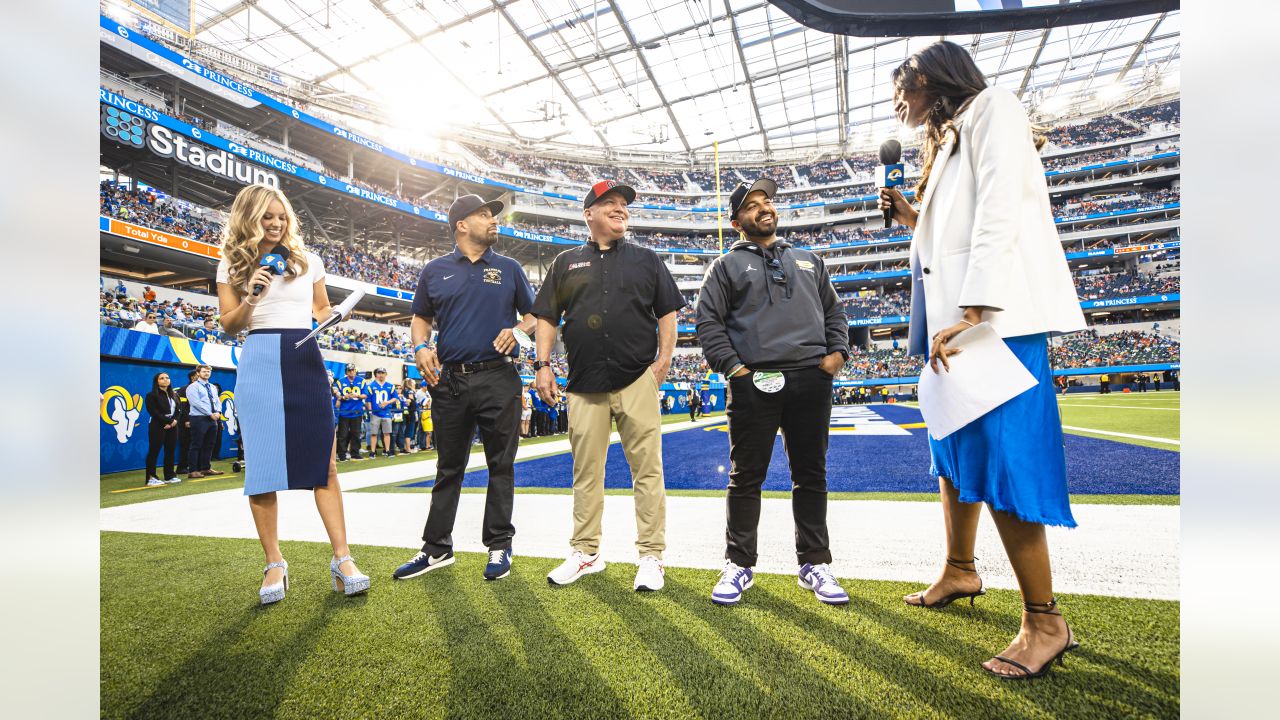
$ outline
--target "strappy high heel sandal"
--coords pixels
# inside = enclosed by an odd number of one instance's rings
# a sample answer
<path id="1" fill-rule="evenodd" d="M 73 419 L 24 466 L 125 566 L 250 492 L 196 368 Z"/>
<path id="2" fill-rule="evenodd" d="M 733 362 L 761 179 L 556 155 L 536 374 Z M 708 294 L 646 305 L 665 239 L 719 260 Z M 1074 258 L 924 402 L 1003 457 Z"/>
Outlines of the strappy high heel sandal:
<path id="1" fill-rule="evenodd" d="M 288 565 L 287 561 L 282 560 L 278 562 L 272 562 L 267 565 L 264 570 L 264 577 L 272 568 L 279 568 L 283 569 L 283 576 L 281 581 L 272 585 L 264 587 L 260 587 L 260 604 L 265 605 L 274 603 L 283 600 L 288 586 Z"/>
<path id="2" fill-rule="evenodd" d="M 350 555 L 344 555 L 343 557 L 331 559 L 330 568 L 333 581 L 333 588 L 335 592 L 342 592 L 347 596 L 359 594 L 368 591 L 370 584 L 370 577 L 358 572 L 350 576 L 343 574 L 340 568 L 341 564 L 348 561 L 354 562 Z"/>
<path id="3" fill-rule="evenodd" d="M 934 609 L 941 609 L 957 600 L 968 598 L 972 607 L 976 598 L 985 594 L 985 590 L 981 585 L 981 578 L 979 590 L 972 592 L 958 592 L 950 594 L 931 603 L 925 601 L 925 590 L 908 597 L 916 597 L 919 602 L 913 602 L 904 598 L 904 602 L 910 606 Z M 946 561 L 948 565 L 963 572 L 977 574 L 976 568 L 972 569 L 961 566 L 975 564 L 976 557 L 966 561 L 953 559 L 948 556 Z"/>
<path id="4" fill-rule="evenodd" d="M 1007 675 L 998 673 L 983 666 L 984 670 L 1004 680 L 1023 680 L 1042 677 L 1048 674 L 1055 662 L 1061 665 L 1065 665 L 1065 654 L 1079 647 L 1080 643 L 1076 641 L 1070 628 L 1064 619 L 1064 624 L 1067 628 L 1068 636 L 1067 642 L 1061 650 L 1038 669 L 1034 671 L 1021 663 L 1002 656 L 995 656 L 994 658 L 1022 670 L 1023 675 Z M 1024 610 L 1029 613 L 1036 614 L 1049 614 L 1061 617 L 1061 612 L 1056 610 L 1057 602 L 1056 597 L 1045 603 L 1024 603 Z"/>

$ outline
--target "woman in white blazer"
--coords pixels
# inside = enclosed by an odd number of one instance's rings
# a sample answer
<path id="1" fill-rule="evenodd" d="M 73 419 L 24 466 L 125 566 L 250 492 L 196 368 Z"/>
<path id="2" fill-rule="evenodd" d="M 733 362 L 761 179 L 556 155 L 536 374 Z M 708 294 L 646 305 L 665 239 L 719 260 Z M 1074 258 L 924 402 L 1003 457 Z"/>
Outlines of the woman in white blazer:
<path id="1" fill-rule="evenodd" d="M 930 356 L 924 372 L 946 372 L 957 350 L 947 345 L 959 332 L 986 321 L 1037 380 L 1037 385 L 938 442 L 930 438 L 933 474 L 939 478 L 949 553 L 940 578 L 928 588 L 903 598 L 909 605 L 937 608 L 984 593 L 972 556 L 982 502 L 988 506 L 1017 577 L 1024 603 L 1021 631 L 1004 652 L 982 664 L 985 669 L 1007 680 L 1040 676 L 1078 644 L 1056 606 L 1044 525 L 1075 526 L 1068 500 L 1062 429 L 1047 353 L 1047 336 L 1083 330 L 1085 323 L 1052 216 L 1037 138 L 1018 99 L 1007 89 L 990 87 L 966 50 L 945 40 L 919 51 L 893 72 L 895 113 L 906 126 L 924 128 L 922 179 L 916 189 L 918 211 L 896 190 L 881 191 L 880 208 L 892 207 L 897 221 L 912 227 L 909 354 Z"/>

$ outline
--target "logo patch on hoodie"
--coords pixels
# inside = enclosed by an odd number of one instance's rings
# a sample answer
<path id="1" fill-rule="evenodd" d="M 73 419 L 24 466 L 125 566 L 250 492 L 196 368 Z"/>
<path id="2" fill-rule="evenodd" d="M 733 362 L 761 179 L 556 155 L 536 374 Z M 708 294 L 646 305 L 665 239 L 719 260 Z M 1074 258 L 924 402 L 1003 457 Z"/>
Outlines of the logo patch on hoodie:
<path id="1" fill-rule="evenodd" d="M 812 261 L 804 260 L 797 259 L 795 262 L 797 267 L 802 270 L 806 270 L 812 273 L 814 270 L 815 265 Z"/>

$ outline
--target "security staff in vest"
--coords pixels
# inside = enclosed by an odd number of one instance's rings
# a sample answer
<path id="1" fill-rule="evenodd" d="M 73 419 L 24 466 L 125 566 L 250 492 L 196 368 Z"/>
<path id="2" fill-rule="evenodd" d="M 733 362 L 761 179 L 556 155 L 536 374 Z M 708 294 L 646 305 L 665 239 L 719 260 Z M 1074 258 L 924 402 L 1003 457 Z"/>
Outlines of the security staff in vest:
<path id="1" fill-rule="evenodd" d="M 513 360 L 518 348 L 516 329 L 527 338 L 534 329 L 532 288 L 520 263 L 493 251 L 503 203 L 466 194 L 453 202 L 447 216 L 457 244 L 453 252 L 428 263 L 421 272 L 414 299 L 411 329 L 416 364 L 429 389 L 438 461 L 421 551 L 394 572 L 395 579 L 408 579 L 455 562 L 452 535 L 463 479 L 478 425 L 488 467 L 488 484 L 481 537 L 489 552 L 483 578 L 493 580 L 508 576 L 512 562 L 514 462 L 519 440 L 522 383 Z M 435 350 L 428 346 L 433 326 L 439 330 Z"/>
<path id="2" fill-rule="evenodd" d="M 573 461 L 574 528 L 569 558 L 547 576 L 550 583 L 562 585 L 605 568 L 599 552 L 604 501 L 605 462 L 614 420 L 633 478 L 640 563 L 633 587 L 638 590 L 660 590 L 665 583 L 661 558 L 665 547 L 665 492 L 661 453 L 661 415 L 657 393 L 669 369 L 676 338 L 676 311 L 686 304 L 667 266 L 654 251 L 624 240 L 630 215 L 627 207 L 636 197 L 635 190 L 610 179 L 595 184 L 584 199 L 584 218 L 591 236 L 587 244 L 559 253 L 545 277 L 534 307 L 537 323 L 535 371 L 538 392 L 547 404 L 555 408 L 559 389 L 549 360 L 562 317 L 568 360 L 568 429 Z"/>
<path id="3" fill-rule="evenodd" d="M 813 591 L 819 601 L 829 604 L 846 604 L 849 598 L 832 573 L 827 524 L 826 460 L 832 399 L 832 380 L 849 356 L 847 320 L 821 257 L 794 247 L 776 236 L 778 217 L 772 199 L 778 188 L 773 181 L 763 177 L 750 185 L 740 183 L 730 198 L 730 220 L 743 237 L 709 266 L 698 302 L 697 336 L 709 367 L 729 377 L 730 400 L 727 407 L 731 464 L 727 497 L 727 565 L 711 596 L 716 604 L 733 605 L 752 583 L 757 554 L 757 530 L 761 509 L 761 489 L 771 460 L 775 436 L 780 428 L 791 472 L 793 509 L 800 586 Z"/>

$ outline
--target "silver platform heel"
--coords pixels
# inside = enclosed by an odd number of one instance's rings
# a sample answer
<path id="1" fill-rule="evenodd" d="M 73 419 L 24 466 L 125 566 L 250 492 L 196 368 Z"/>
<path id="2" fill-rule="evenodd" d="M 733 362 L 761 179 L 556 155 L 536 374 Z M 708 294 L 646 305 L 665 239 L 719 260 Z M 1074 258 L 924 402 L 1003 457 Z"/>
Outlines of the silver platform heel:
<path id="1" fill-rule="evenodd" d="M 260 603 L 263 605 L 271 604 L 283 600 L 288 586 L 288 566 L 287 561 L 283 561 L 269 563 L 264 570 L 264 575 L 273 568 L 282 568 L 284 572 L 281 582 L 268 586 L 260 588 Z"/>
<path id="2" fill-rule="evenodd" d="M 333 588 L 335 592 L 342 592 L 347 596 L 359 594 L 368 591 L 370 584 L 370 578 L 365 574 L 344 575 L 340 569 L 341 563 L 349 561 L 355 562 L 349 554 L 339 558 L 331 559 L 330 568 L 333 581 Z"/>

